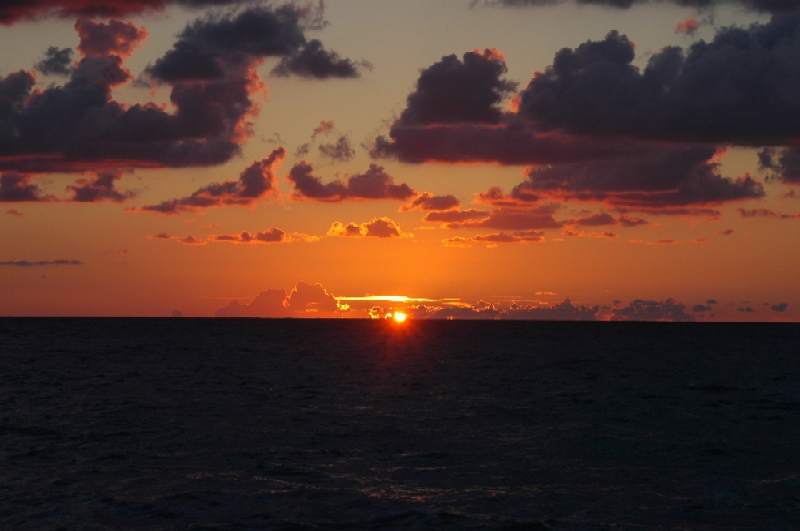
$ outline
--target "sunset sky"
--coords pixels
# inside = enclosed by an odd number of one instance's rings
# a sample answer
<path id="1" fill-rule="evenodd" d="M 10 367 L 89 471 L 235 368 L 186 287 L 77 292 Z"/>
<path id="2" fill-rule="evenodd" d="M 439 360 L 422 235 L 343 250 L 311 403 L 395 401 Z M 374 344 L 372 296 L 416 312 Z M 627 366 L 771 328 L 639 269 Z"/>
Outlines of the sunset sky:
<path id="1" fill-rule="evenodd" d="M 329 0 L 317 3 L 276 3 L 235 0 L 39 0 L 0 4 L 0 315 L 131 316 L 196 316 L 379 317 L 402 308 L 413 318 L 622 319 L 724 321 L 800 321 L 800 27 L 799 0 Z"/>

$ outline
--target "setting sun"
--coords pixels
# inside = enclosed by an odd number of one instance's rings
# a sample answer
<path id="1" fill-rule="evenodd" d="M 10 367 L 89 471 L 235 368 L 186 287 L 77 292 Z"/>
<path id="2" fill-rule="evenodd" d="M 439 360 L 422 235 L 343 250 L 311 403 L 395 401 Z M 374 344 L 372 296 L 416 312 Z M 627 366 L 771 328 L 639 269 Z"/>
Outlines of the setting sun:
<path id="1" fill-rule="evenodd" d="M 393 316 L 394 321 L 398 323 L 404 323 L 407 319 L 407 314 L 402 312 L 395 312 Z"/>

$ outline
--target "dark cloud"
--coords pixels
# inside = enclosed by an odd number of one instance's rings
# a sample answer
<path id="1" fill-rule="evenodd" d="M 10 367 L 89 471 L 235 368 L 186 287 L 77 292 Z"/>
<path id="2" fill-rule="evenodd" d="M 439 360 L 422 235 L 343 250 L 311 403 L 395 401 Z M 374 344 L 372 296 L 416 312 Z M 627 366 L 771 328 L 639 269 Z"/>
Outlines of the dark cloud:
<path id="1" fill-rule="evenodd" d="M 638 299 L 633 301 L 626 307 L 613 309 L 610 316 L 610 320 L 615 321 L 659 321 L 682 322 L 691 322 L 695 320 L 691 315 L 686 313 L 686 307 L 682 304 L 678 304 L 671 298 L 664 301 L 644 300 Z"/>
<path id="2" fill-rule="evenodd" d="M 112 55 L 125 59 L 129 57 L 135 49 L 139 48 L 149 34 L 146 29 L 131 22 L 124 22 L 117 20 L 110 20 L 108 24 L 81 17 L 75 24 L 75 29 L 80 38 L 78 49 L 83 58 L 104 58 Z"/>
<path id="3" fill-rule="evenodd" d="M 767 147 L 761 149 L 758 154 L 760 170 L 769 172 L 769 178 L 773 179 L 777 179 L 789 184 L 800 183 L 800 148 L 792 147 L 781 149 Z"/>
<path id="4" fill-rule="evenodd" d="M 445 56 L 438 62 L 421 72 L 414 91 L 407 97 L 407 106 L 400 116 L 399 123 L 404 125 L 450 124 L 462 122 L 492 124 L 497 124 L 502 116 L 498 104 L 517 87 L 515 83 L 500 79 L 507 70 L 503 55 L 496 50 L 485 49 L 483 53 L 477 50 L 465 53 L 462 61 L 455 55 Z"/>
<path id="5" fill-rule="evenodd" d="M 335 52 L 326 50 L 319 40 L 314 39 L 310 41 L 292 55 L 283 57 L 273 69 L 271 75 L 279 77 L 288 77 L 292 75 L 307 78 L 323 79 L 334 78 L 359 78 L 362 70 L 372 70 L 372 65 L 366 61 L 354 61 L 342 58 Z"/>
<path id="6" fill-rule="evenodd" d="M 714 305 L 718 304 L 717 300 L 713 299 L 708 299 L 710 300 L 706 300 L 706 304 L 709 305 Z"/>
<path id="7" fill-rule="evenodd" d="M 74 194 L 70 201 L 79 202 L 92 202 L 109 201 L 121 203 L 128 199 L 135 197 L 136 194 L 132 191 L 120 191 L 115 188 L 114 183 L 121 178 L 121 174 L 113 172 L 102 172 L 97 174 L 94 179 L 81 179 L 66 188 Z"/>
<path id="8" fill-rule="evenodd" d="M 320 284 L 311 284 L 303 282 L 298 282 L 294 289 L 288 295 L 285 302 L 285 306 L 289 309 L 295 312 L 315 313 L 320 312 L 334 312 L 338 310 L 339 306 L 336 298 L 332 295 Z"/>
<path id="9" fill-rule="evenodd" d="M 764 24 L 754 24 L 748 28 L 729 27 L 720 29 L 712 42 L 697 42 L 685 52 L 678 47 L 667 47 L 652 56 L 643 71 L 633 66 L 634 46 L 625 36 L 613 31 L 602 41 L 589 41 L 574 49 L 563 49 L 557 53 L 552 66 L 535 76 L 521 93 L 519 113 L 546 128 L 579 134 L 604 135 L 624 135 L 644 138 L 758 145 L 784 144 L 800 134 L 800 55 L 800 15 L 781 15 Z"/>
<path id="10" fill-rule="evenodd" d="M 363 237 L 393 238 L 396 237 L 413 237 L 413 234 L 402 232 L 398 224 L 389 218 L 381 217 L 365 223 L 359 224 L 353 222 L 345 225 L 340 222 L 334 222 L 327 233 L 328 236 Z"/>
<path id="11" fill-rule="evenodd" d="M 523 307 L 513 304 L 507 309 L 501 310 L 490 303 L 481 301 L 474 305 L 440 306 L 412 305 L 403 310 L 413 319 L 457 319 L 480 320 L 526 320 L 549 321 L 594 321 L 600 310 L 600 306 L 575 306 L 568 297 L 561 303 L 537 306 L 527 306 Z"/>
<path id="12" fill-rule="evenodd" d="M 468 228 L 485 228 L 516 231 L 561 228 L 564 224 L 554 219 L 552 212 L 546 208 L 525 211 L 502 209 L 496 209 L 491 211 L 488 216 L 482 219 L 472 219 L 447 223 L 446 227 L 451 229 Z M 427 222 L 433 213 L 431 213 L 425 218 Z M 444 212 L 440 214 L 447 214 L 450 212 Z"/>
<path id="13" fill-rule="evenodd" d="M 210 236 L 211 241 L 222 242 L 251 244 L 258 243 L 284 243 L 292 240 L 291 236 L 284 231 L 275 227 L 271 227 L 270 229 L 252 234 L 246 231 L 239 234 L 230 234 L 214 235 Z"/>
<path id="14" fill-rule="evenodd" d="M 744 209 L 740 208 L 736 209 L 743 218 L 753 218 L 757 217 L 764 218 L 776 218 L 780 215 L 771 210 L 767 209 Z"/>
<path id="15" fill-rule="evenodd" d="M 76 260 L 58 259 L 60 260 L 46 261 L 0 261 L 0 266 L 12 266 L 23 267 L 44 266 L 48 266 L 55 265 L 53 266 L 70 265 L 83 265 L 83 262 Z"/>
<path id="16" fill-rule="evenodd" d="M 756 310 L 749 306 L 745 307 L 741 307 L 737 308 L 736 312 L 749 313 L 754 313 L 757 311 Z"/>
<path id="17" fill-rule="evenodd" d="M 693 307 L 692 311 L 695 313 L 709 312 L 712 311 L 712 307 L 708 305 L 704 305 L 698 304 Z"/>
<path id="18" fill-rule="evenodd" d="M 175 241 L 183 245 L 192 246 L 200 246 L 205 245 L 208 243 L 204 240 L 190 235 L 185 237 L 173 236 L 163 232 L 156 234 L 148 235 L 147 239 L 170 241 Z"/>
<path id="19" fill-rule="evenodd" d="M 38 185 L 32 183 L 32 176 L 21 174 L 14 172 L 0 174 L 0 202 L 35 202 L 52 201 L 56 199 L 50 195 L 44 195 Z"/>
<path id="20" fill-rule="evenodd" d="M 6 211 L 6 214 L 9 215 L 16 217 L 23 217 L 24 213 L 15 209 L 10 209 Z"/>
<path id="21" fill-rule="evenodd" d="M 260 199 L 277 193 L 276 182 L 273 170 L 287 156 L 284 147 L 278 147 L 265 159 L 255 162 L 244 170 L 237 181 L 225 181 L 221 183 L 213 183 L 205 186 L 188 196 L 163 202 L 157 205 L 150 205 L 141 207 L 141 211 L 151 211 L 169 215 L 187 211 L 191 212 L 199 209 L 226 206 L 251 206 Z"/>
<path id="22" fill-rule="evenodd" d="M 45 56 L 38 62 L 34 66 L 36 70 L 46 75 L 52 75 L 69 76 L 72 71 L 73 50 L 69 48 L 60 49 L 56 47 L 49 47 L 45 53 Z"/>
<path id="23" fill-rule="evenodd" d="M 248 304 L 244 305 L 235 300 L 225 307 L 220 309 L 215 312 L 215 317 L 258 317 L 265 318 L 288 317 L 292 313 L 283 305 L 286 298 L 286 293 L 284 289 L 273 289 L 261 293 L 252 301 Z"/>
<path id="24" fill-rule="evenodd" d="M 775 305 L 771 305 L 770 307 L 773 311 L 780 312 L 780 313 L 785 312 L 789 304 L 785 303 L 780 303 Z"/>
<path id="25" fill-rule="evenodd" d="M 436 196 L 426 192 L 416 197 L 411 203 L 401 206 L 399 211 L 404 212 L 413 210 L 434 211 L 446 211 L 460 208 L 461 203 L 454 195 Z"/>
<path id="26" fill-rule="evenodd" d="M 705 9 L 717 6 L 729 5 L 736 6 L 755 11 L 769 13 L 789 13 L 800 8 L 800 0 L 573 0 L 580 5 L 594 5 L 622 9 L 628 9 L 636 5 L 641 5 L 651 3 L 669 2 L 684 7 L 692 7 L 700 9 Z M 472 0 L 471 5 L 514 7 L 536 7 L 563 3 L 565 0 Z"/>
<path id="27" fill-rule="evenodd" d="M 666 208 L 702 204 L 720 204 L 725 202 L 758 198 L 765 195 L 763 185 L 748 175 L 734 179 L 720 175 L 717 149 L 713 146 L 654 146 L 645 154 L 603 161 L 570 163 L 532 168 L 528 173 L 528 180 L 515 187 L 511 193 L 512 198 L 527 195 L 563 200 L 602 201 L 610 205 L 634 209 L 643 208 Z"/>
<path id="28" fill-rule="evenodd" d="M 459 210 L 437 211 L 429 212 L 422 220 L 426 222 L 437 223 L 444 223 L 448 224 L 455 223 L 461 223 L 488 218 L 491 213 L 490 211 L 479 210 L 475 209 L 469 209 L 467 210 Z"/>
<path id="29" fill-rule="evenodd" d="M 79 16 L 102 17 L 126 17 L 146 13 L 162 11 L 166 6 L 175 5 L 197 8 L 221 6 L 234 6 L 252 3 L 252 0 L 37 0 L 33 1 L 25 0 L 5 0 L 0 5 L 0 24 L 9 25 L 21 20 L 31 20 L 49 17 L 58 17 L 63 18 Z"/>
<path id="30" fill-rule="evenodd" d="M 606 212 L 601 212 L 584 217 L 568 219 L 563 222 L 567 224 L 584 227 L 611 226 L 633 227 L 650 224 L 648 221 L 641 218 L 632 217 L 624 214 L 616 218 Z"/>
<path id="31" fill-rule="evenodd" d="M 482 235 L 478 235 L 471 237 L 456 237 L 442 240 L 446 246 L 459 247 L 470 246 L 471 243 L 475 243 L 491 245 L 516 243 L 536 243 L 544 241 L 544 233 L 541 231 L 518 231 L 511 233 L 502 232 Z"/>
<path id="32" fill-rule="evenodd" d="M 325 143 L 318 146 L 321 156 L 340 162 L 346 162 L 355 157 L 356 153 L 350 144 L 348 137 L 342 134 L 335 143 Z"/>
<path id="33" fill-rule="evenodd" d="M 313 175 L 314 167 L 302 160 L 292 168 L 287 178 L 294 186 L 294 191 L 291 197 L 297 201 L 310 200 L 310 201 L 337 202 L 351 200 L 359 201 L 368 200 L 406 200 L 418 194 L 406 184 L 394 184 L 393 178 L 385 172 L 384 167 L 374 164 L 370 164 L 369 169 L 363 173 L 356 174 L 349 177 L 344 181 L 336 180 L 323 184 L 320 178 Z"/>

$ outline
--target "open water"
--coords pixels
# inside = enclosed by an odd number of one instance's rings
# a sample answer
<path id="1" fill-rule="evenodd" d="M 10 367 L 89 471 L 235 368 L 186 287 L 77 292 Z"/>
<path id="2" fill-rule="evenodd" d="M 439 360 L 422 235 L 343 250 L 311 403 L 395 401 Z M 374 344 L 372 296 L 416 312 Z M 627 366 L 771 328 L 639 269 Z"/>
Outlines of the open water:
<path id="1" fill-rule="evenodd" d="M 0 530 L 209 529 L 339 530 L 344 529 L 504 529 L 508 530 L 685 529 L 800 530 L 800 326 L 771 324 L 684 324 L 426 321 L 399 326 L 385 321 L 214 319 L 0 319 Z"/>

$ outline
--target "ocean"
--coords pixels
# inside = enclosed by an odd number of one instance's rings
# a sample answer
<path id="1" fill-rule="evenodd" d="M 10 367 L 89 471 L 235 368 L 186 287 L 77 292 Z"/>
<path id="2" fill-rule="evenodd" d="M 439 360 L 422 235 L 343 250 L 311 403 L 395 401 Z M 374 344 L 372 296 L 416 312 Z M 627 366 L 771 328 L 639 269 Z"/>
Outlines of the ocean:
<path id="1" fill-rule="evenodd" d="M 409 321 L 403 325 L 380 320 L 202 319 L 8 319 L 0 319 L 0 528 L 11 530 L 208 530 L 484 529 L 489 530 L 711 529 L 798 530 L 800 522 L 800 324 L 502 322 L 498 321 Z"/>

